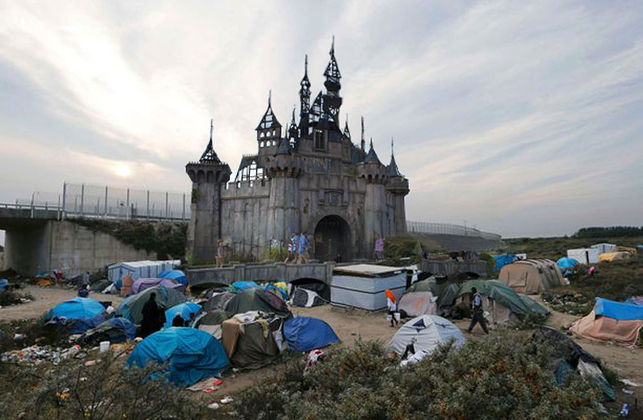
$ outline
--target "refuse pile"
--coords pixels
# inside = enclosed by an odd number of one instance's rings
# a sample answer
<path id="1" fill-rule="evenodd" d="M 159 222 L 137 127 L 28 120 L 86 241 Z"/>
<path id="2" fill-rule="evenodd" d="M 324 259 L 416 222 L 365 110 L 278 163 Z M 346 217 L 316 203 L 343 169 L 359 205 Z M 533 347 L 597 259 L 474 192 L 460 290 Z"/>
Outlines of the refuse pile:
<path id="1" fill-rule="evenodd" d="M 555 311 L 568 313 L 574 315 L 585 315 L 591 311 L 594 305 L 594 301 L 580 293 L 544 293 L 542 296 L 544 301 L 548 303 Z"/>
<path id="2" fill-rule="evenodd" d="M 47 345 L 42 346 L 34 345 L 18 350 L 8 351 L 0 355 L 0 361 L 14 363 L 22 363 L 39 364 L 43 362 L 50 362 L 56 365 L 62 360 L 73 358 L 80 359 L 87 357 L 87 352 L 81 348 L 81 346 L 76 344 L 68 348 L 54 347 Z"/>

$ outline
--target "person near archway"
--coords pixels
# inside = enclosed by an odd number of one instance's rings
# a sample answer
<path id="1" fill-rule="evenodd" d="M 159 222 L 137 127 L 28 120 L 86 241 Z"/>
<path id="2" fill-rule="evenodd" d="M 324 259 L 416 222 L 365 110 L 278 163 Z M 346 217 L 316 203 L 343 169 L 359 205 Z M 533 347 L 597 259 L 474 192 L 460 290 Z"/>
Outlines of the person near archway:
<path id="1" fill-rule="evenodd" d="M 302 231 L 298 237 L 297 242 L 297 264 L 308 263 L 308 254 L 310 246 L 309 242 L 305 235 L 305 232 Z"/>
<path id="2" fill-rule="evenodd" d="M 384 256 L 384 239 L 378 234 L 376 234 L 375 247 L 374 246 L 375 261 L 379 261 L 383 260 Z"/>
<path id="3" fill-rule="evenodd" d="M 285 259 L 284 263 L 288 263 L 289 261 L 294 262 L 296 262 L 297 256 L 297 243 L 298 235 L 295 233 L 293 233 L 288 244 L 287 251 L 288 249 L 288 254 L 286 259 Z"/>

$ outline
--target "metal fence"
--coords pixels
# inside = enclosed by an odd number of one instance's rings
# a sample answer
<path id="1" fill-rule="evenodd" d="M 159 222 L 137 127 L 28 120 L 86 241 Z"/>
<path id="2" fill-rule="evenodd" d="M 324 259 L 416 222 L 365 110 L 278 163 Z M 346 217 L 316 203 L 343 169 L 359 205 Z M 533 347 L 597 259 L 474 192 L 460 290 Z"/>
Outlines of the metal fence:
<path id="1" fill-rule="evenodd" d="M 76 184 L 64 183 L 62 194 L 42 192 L 34 192 L 30 198 L 16 200 L 15 204 L 9 205 L 13 208 L 47 209 L 60 211 L 61 217 L 95 217 L 115 219 L 184 220 L 190 220 L 190 197 L 185 193 L 178 193 L 82 184 Z"/>
<path id="2" fill-rule="evenodd" d="M 496 240 L 501 239 L 501 235 L 481 231 L 476 228 L 453 224 L 428 222 L 407 221 L 407 231 L 411 233 L 419 233 L 436 234 L 451 235 L 477 237 L 483 239 Z"/>

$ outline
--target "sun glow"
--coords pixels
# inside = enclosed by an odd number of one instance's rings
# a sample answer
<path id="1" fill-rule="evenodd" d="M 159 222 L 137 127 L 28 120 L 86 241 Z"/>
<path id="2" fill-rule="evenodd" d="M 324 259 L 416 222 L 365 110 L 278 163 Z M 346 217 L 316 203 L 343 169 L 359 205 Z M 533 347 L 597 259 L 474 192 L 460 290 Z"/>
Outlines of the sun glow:
<path id="1" fill-rule="evenodd" d="M 117 163 L 113 168 L 113 172 L 117 175 L 124 178 L 131 176 L 132 172 L 130 168 L 127 164 L 123 163 Z"/>

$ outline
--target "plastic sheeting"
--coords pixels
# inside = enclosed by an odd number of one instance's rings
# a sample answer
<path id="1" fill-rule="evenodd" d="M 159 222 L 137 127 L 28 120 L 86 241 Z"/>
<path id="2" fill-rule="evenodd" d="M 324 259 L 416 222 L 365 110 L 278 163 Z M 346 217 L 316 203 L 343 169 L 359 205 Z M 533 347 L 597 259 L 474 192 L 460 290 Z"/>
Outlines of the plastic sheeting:
<path id="1" fill-rule="evenodd" d="M 296 317 L 285 322 L 283 332 L 286 341 L 290 350 L 295 351 L 307 352 L 316 349 L 322 348 L 340 341 L 331 327 L 324 321 L 320 319 L 308 317 Z"/>
<path id="2" fill-rule="evenodd" d="M 152 334 L 139 343 L 134 349 L 127 360 L 128 365 L 143 368 L 150 363 L 167 364 L 170 382 L 180 385 L 191 385 L 203 379 L 219 375 L 229 364 L 229 360 L 220 342 L 211 335 L 198 329 L 181 327 L 172 327 Z"/>
<path id="3" fill-rule="evenodd" d="M 632 303 L 618 302 L 602 298 L 596 298 L 596 301 L 594 311 L 597 316 L 601 315 L 618 320 L 643 320 L 643 306 Z"/>

